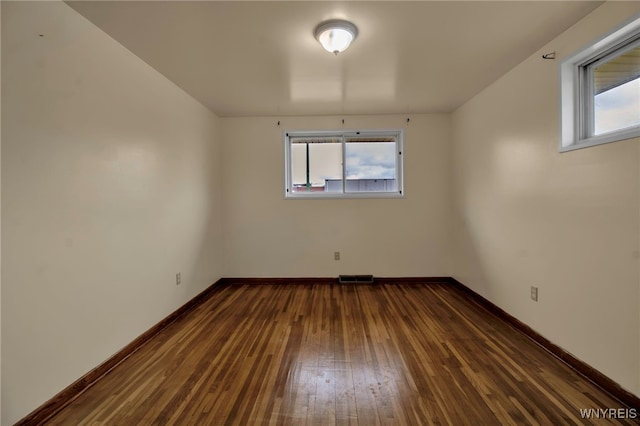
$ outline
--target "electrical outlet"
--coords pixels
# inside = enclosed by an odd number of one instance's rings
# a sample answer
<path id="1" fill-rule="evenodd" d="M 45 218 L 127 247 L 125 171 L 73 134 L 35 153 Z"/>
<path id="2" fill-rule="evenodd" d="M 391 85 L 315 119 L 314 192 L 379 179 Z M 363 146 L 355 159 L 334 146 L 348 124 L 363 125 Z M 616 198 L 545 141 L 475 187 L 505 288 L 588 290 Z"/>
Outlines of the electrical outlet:
<path id="1" fill-rule="evenodd" d="M 338 251 L 334 252 L 334 260 L 338 261 L 339 259 L 340 261 L 340 252 L 336 252 Z"/>
<path id="2" fill-rule="evenodd" d="M 176 285 L 180 285 L 181 283 L 181 273 L 177 273 L 176 276 Z"/>
<path id="3" fill-rule="evenodd" d="M 532 300 L 537 302 L 538 300 L 538 287 L 532 286 L 531 287 L 531 298 Z"/>

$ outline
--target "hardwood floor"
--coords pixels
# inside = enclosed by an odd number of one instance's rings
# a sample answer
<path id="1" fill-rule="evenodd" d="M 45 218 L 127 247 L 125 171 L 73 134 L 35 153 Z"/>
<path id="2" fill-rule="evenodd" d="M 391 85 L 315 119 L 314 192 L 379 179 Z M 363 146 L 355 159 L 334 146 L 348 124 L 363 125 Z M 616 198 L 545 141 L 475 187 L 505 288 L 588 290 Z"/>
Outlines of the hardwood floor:
<path id="1" fill-rule="evenodd" d="M 52 425 L 224 425 L 265 424 L 284 425 L 323 424 L 472 425 L 521 424 L 557 425 L 564 424 L 636 424 L 629 420 L 588 420 L 581 418 L 580 409 L 623 408 L 618 403 L 525 337 L 469 300 L 459 289 L 447 284 L 319 284 L 303 283 L 294 285 L 276 284 L 223 286 L 193 311 L 168 327 L 46 423 Z"/>

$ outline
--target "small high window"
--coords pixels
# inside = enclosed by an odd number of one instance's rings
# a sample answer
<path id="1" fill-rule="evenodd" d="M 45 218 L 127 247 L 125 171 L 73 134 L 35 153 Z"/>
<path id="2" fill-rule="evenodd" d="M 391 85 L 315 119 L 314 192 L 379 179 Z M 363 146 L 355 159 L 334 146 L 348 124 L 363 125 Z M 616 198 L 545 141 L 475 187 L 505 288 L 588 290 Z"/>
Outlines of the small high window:
<path id="1" fill-rule="evenodd" d="M 403 195 L 402 176 L 402 130 L 369 130 L 365 131 L 346 131 L 285 132 L 285 194 L 286 198 L 385 197 L 399 197 Z"/>
<path id="2" fill-rule="evenodd" d="M 576 149 L 640 136 L 640 17 L 563 61 L 561 65 L 562 123 L 561 151 Z"/>

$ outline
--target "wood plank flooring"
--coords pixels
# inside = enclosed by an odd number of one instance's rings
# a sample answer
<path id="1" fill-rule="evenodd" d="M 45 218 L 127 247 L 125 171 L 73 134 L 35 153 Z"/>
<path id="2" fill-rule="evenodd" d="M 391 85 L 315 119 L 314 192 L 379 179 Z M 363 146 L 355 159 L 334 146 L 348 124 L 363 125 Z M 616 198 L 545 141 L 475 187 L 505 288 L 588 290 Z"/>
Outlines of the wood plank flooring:
<path id="1" fill-rule="evenodd" d="M 449 284 L 319 284 L 303 283 L 294 285 L 277 284 L 220 286 L 204 303 L 159 334 L 48 422 L 52 425 L 245 425 L 260 424 L 287 425 L 380 425 L 633 424 L 630 420 L 588 420 L 581 418 L 580 409 L 623 407 L 522 335 L 469 300 L 462 292 Z"/>

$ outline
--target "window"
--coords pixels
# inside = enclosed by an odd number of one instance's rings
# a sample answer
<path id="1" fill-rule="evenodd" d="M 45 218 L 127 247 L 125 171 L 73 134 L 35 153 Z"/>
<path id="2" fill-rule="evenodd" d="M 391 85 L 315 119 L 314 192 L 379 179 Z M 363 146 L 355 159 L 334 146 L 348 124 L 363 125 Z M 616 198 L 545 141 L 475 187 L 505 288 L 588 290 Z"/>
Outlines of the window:
<path id="1" fill-rule="evenodd" d="M 560 151 L 566 151 L 640 136 L 640 17 L 636 19 L 563 61 L 560 66 L 561 84 L 561 116 L 562 127 Z"/>
<path id="2" fill-rule="evenodd" d="M 401 197 L 403 193 L 402 179 L 403 135 L 402 130 L 369 130 L 367 131 L 347 131 L 285 132 L 285 172 L 286 180 L 285 194 L 286 198 L 385 197 Z"/>

